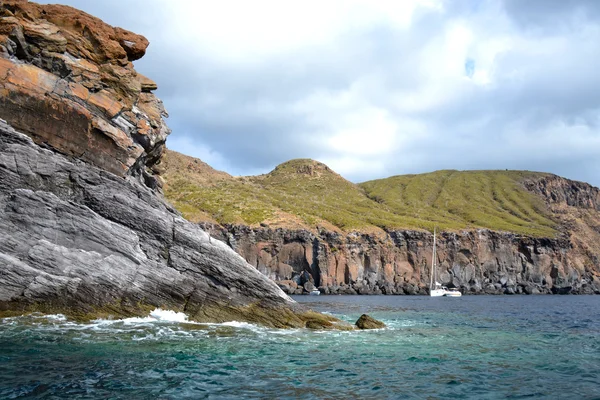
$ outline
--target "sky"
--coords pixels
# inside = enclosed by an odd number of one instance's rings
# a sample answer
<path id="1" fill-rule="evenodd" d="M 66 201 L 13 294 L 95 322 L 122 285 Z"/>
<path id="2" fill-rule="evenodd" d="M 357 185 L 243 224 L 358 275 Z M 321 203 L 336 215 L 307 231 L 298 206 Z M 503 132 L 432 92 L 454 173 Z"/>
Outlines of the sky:
<path id="1" fill-rule="evenodd" d="M 108 22 L 146 36 L 151 43 L 144 58 L 135 62 L 136 70 L 158 82 L 158 94 L 171 115 L 167 122 L 173 131 L 166 144 L 169 148 L 198 158 L 235 176 L 266 173 L 281 163 L 298 157 L 320 160 L 349 180 L 357 182 L 409 173 L 420 173 L 443 169 L 514 169 L 550 172 L 600 187 L 600 1 L 554 0 L 329 0 L 325 1 L 241 0 L 61 0 Z"/>

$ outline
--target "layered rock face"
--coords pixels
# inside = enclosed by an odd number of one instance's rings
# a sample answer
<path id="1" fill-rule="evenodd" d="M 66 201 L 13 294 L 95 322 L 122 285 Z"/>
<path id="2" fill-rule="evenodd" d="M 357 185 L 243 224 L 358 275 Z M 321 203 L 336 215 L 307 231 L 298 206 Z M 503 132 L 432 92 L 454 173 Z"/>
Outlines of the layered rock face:
<path id="1" fill-rule="evenodd" d="M 294 312 L 301 310 L 275 284 L 246 263 L 243 259 L 224 244 L 211 238 L 195 225 L 183 219 L 149 188 L 133 179 L 124 179 L 81 161 L 71 161 L 61 155 L 38 146 L 0 120 L 0 284 L 0 311 L 16 312 L 29 311 L 60 312 L 77 317 L 142 315 L 157 306 L 186 312 L 193 320 L 214 322 L 237 320 L 256 322 L 272 326 L 304 326 L 304 320 Z"/>
<path id="2" fill-rule="evenodd" d="M 459 287 L 463 292 L 472 294 L 600 293 L 600 217 L 598 213 L 600 190 L 589 185 L 557 177 L 552 177 L 524 183 L 526 187 L 546 200 L 564 233 L 554 238 L 536 238 L 485 230 L 440 233 L 437 246 L 438 281 L 450 287 Z M 426 294 L 430 282 L 433 236 L 428 232 L 404 230 L 390 231 L 383 234 L 352 233 L 344 234 L 322 230 L 316 233 L 302 230 L 270 229 L 266 227 L 226 226 L 203 224 L 204 228 L 228 244 L 261 272 L 277 282 L 286 292 L 297 294 L 306 293 L 316 286 L 324 293 L 341 294 Z"/>
<path id="3" fill-rule="evenodd" d="M 157 87 L 152 81 L 136 73 L 130 62 L 142 56 L 148 43 L 143 37 L 105 24 L 100 20 L 68 7 L 39 5 L 15 0 L 0 3 L 0 315 L 20 314 L 27 311 L 58 312 L 82 319 L 113 316 L 145 315 L 156 306 L 183 311 L 196 321 L 219 322 L 234 320 L 253 322 L 276 327 L 302 327 L 319 322 L 331 326 L 336 319 L 305 310 L 287 296 L 277 285 L 261 274 L 227 246 L 209 236 L 197 226 L 184 220 L 159 194 L 155 172 L 169 131 L 162 119 L 166 115 L 161 103 L 151 92 Z"/>
<path id="4" fill-rule="evenodd" d="M 155 83 L 134 70 L 132 62 L 144 56 L 148 42 L 144 37 L 119 28 L 113 28 L 94 17 L 70 7 L 57 5 L 40 5 L 21 0 L 2 0 L 0 4 L 0 117 L 17 129 L 33 138 L 36 143 L 48 145 L 64 154 L 76 157 L 120 176 L 139 174 L 145 177 L 148 184 L 155 186 L 158 182 L 152 178 L 154 167 L 162 154 L 166 137 L 170 132 L 162 118 L 167 115 L 162 103 L 151 92 L 158 87 Z"/>

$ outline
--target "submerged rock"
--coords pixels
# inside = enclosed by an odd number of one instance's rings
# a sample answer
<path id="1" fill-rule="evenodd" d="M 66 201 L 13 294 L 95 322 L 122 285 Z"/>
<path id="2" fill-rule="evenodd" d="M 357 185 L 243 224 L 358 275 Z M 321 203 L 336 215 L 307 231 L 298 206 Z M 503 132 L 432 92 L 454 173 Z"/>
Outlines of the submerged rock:
<path id="1" fill-rule="evenodd" d="M 327 329 L 331 329 L 334 325 L 330 322 L 325 320 L 309 319 L 306 323 L 306 328 L 317 330 Z"/>
<path id="2" fill-rule="evenodd" d="M 356 321 L 355 325 L 360 329 L 379 329 L 387 327 L 384 323 L 366 314 L 364 314 Z"/>
<path id="3" fill-rule="evenodd" d="M 345 322 L 341 321 L 334 317 L 330 315 L 322 314 L 311 311 L 304 313 L 303 317 L 306 320 L 305 327 L 309 329 L 318 330 L 352 330 L 355 328 L 353 326 Z"/>

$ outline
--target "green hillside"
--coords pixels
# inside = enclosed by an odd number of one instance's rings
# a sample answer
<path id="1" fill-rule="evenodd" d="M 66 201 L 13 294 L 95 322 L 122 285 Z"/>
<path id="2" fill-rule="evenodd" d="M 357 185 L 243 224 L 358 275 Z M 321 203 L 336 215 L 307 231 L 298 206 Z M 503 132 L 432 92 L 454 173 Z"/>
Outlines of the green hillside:
<path id="1" fill-rule="evenodd" d="M 360 184 L 367 196 L 389 207 L 395 214 L 424 221 L 419 225 L 430 230 L 434 225 L 444 229 L 461 229 L 467 227 L 484 227 L 496 230 L 510 231 L 518 233 L 547 236 L 554 234 L 555 222 L 543 201 L 523 188 L 521 182 L 527 179 L 534 179 L 546 174 L 521 171 L 459 171 L 445 170 L 425 174 L 397 176 L 367 182 Z"/>
<path id="2" fill-rule="evenodd" d="M 299 227 L 313 229 L 319 226 L 343 231 L 403 228 L 433 230 L 434 226 L 446 230 L 482 227 L 537 236 L 553 236 L 555 223 L 542 201 L 524 189 L 520 182 L 545 175 L 537 173 L 514 171 L 439 171 L 427 174 L 399 176 L 357 184 L 349 182 L 322 163 L 304 159 L 288 161 L 268 174 L 250 177 L 234 177 L 215 170 L 198 160 L 169 150 L 164 160 L 165 196 L 191 221 L 212 221 L 223 224 L 230 223 L 253 225 L 264 224 L 274 227 Z"/>

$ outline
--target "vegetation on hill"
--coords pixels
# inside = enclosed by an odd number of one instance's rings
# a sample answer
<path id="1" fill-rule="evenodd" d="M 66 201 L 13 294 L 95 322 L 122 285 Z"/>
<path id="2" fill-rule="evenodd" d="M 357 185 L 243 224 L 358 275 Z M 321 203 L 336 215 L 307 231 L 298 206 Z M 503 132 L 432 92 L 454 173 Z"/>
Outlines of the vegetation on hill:
<path id="1" fill-rule="evenodd" d="M 556 224 L 542 199 L 527 191 L 520 183 L 526 179 L 533 179 L 541 177 L 547 174 L 523 171 L 463 171 L 446 170 L 424 174 L 398 176 L 366 182 L 360 185 L 368 197 L 386 205 L 398 215 L 423 221 L 418 225 L 430 230 L 434 225 L 444 229 L 461 229 L 467 227 L 483 227 L 495 230 L 500 230 L 539 236 L 550 236 L 554 234 L 554 228 Z"/>
<path id="2" fill-rule="evenodd" d="M 521 183 L 524 179 L 534 179 L 546 174 L 518 171 L 438 171 L 426 174 L 398 176 L 356 184 L 349 182 L 322 163 L 305 159 L 293 160 L 280 165 L 268 174 L 250 177 L 234 177 L 215 170 L 198 160 L 169 150 L 164 159 L 165 195 L 189 220 L 252 225 L 265 224 L 276 227 L 313 229 L 319 226 L 342 231 L 404 228 L 432 230 L 436 227 L 443 230 L 455 230 L 480 227 L 536 236 L 554 236 L 556 223 L 541 199 L 524 189 Z"/>

